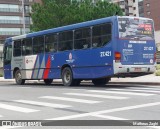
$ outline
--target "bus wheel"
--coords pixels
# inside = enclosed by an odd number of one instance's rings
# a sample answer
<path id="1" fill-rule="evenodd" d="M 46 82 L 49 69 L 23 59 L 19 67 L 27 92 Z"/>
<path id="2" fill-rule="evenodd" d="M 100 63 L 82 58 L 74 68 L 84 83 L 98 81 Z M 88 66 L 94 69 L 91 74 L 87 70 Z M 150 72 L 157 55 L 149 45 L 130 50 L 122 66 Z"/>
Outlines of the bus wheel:
<path id="1" fill-rule="evenodd" d="M 104 85 L 108 83 L 110 79 L 111 78 L 102 78 L 98 79 L 93 79 L 92 82 L 94 85 Z"/>
<path id="2" fill-rule="evenodd" d="M 66 86 L 70 86 L 74 85 L 75 80 L 73 79 L 73 75 L 71 69 L 69 67 L 65 67 L 62 71 L 62 77 L 63 85 Z"/>
<path id="3" fill-rule="evenodd" d="M 53 81 L 53 79 L 44 79 L 44 82 L 46 85 L 50 85 Z"/>
<path id="4" fill-rule="evenodd" d="M 18 85 L 23 85 L 25 82 L 24 78 L 23 80 L 22 77 L 20 69 L 19 71 L 18 69 L 15 73 L 15 80 Z"/>

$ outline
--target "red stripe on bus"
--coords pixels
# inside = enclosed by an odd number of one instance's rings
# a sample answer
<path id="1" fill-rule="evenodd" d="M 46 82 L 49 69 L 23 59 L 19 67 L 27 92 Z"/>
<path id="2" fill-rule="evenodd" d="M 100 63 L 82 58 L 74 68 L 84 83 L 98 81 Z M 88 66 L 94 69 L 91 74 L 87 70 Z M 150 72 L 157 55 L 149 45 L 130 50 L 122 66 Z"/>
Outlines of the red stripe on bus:
<path id="1" fill-rule="evenodd" d="M 48 78 L 49 73 L 51 66 L 51 59 L 49 55 L 46 66 L 46 69 L 44 71 L 43 78 L 46 79 Z"/>

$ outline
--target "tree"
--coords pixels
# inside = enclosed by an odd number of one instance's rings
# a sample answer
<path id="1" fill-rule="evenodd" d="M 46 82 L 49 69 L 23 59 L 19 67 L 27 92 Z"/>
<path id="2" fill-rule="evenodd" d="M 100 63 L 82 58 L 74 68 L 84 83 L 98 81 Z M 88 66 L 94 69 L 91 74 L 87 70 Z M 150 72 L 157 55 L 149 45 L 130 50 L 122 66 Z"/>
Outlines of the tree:
<path id="1" fill-rule="evenodd" d="M 123 13 L 120 7 L 119 6 L 112 3 L 110 3 L 106 1 L 100 1 L 96 3 L 92 3 L 91 1 L 93 0 L 83 0 L 83 2 L 78 2 L 75 0 L 65 0 L 42 0 L 42 4 L 37 3 L 33 4 L 32 9 L 31 18 L 32 16 L 33 25 L 31 25 L 31 31 L 38 31 L 56 27 L 61 26 L 77 23 L 100 18 L 116 15 L 122 15 Z"/>

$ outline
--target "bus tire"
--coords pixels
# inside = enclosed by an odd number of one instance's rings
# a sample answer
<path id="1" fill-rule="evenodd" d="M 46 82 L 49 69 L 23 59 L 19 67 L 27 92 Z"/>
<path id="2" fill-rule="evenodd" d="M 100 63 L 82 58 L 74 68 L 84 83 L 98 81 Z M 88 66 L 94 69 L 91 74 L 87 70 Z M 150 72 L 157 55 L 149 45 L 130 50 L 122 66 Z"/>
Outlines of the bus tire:
<path id="1" fill-rule="evenodd" d="M 15 78 L 16 84 L 20 85 L 24 85 L 25 84 L 25 80 L 23 79 L 22 78 L 21 71 L 19 70 L 18 69 L 15 73 Z"/>
<path id="2" fill-rule="evenodd" d="M 111 78 L 102 78 L 98 79 L 93 79 L 92 82 L 94 85 L 104 85 L 108 83 L 110 79 Z"/>
<path id="3" fill-rule="evenodd" d="M 66 86 L 73 86 L 75 84 L 75 80 L 73 79 L 73 75 L 72 71 L 69 67 L 65 67 L 62 71 L 62 77 L 63 85 Z"/>
<path id="4" fill-rule="evenodd" d="M 44 79 L 44 82 L 46 85 L 50 85 L 53 81 L 53 79 Z"/>

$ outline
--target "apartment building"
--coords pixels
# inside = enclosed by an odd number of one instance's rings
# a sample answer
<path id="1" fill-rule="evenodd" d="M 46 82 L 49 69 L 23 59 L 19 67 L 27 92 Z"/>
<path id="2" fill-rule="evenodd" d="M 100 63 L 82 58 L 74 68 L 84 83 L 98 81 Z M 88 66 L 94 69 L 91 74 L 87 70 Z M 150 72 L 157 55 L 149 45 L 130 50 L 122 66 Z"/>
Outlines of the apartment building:
<path id="1" fill-rule="evenodd" d="M 155 38 L 157 45 L 158 50 L 160 51 L 160 12 L 159 8 L 160 4 L 160 0 L 141 0 L 143 3 L 143 9 L 144 17 L 146 17 L 150 18 L 154 20 L 155 28 Z"/>
<path id="2" fill-rule="evenodd" d="M 31 11 L 31 5 L 35 2 L 40 2 L 40 0 L 6 0 L 0 0 L 0 69 L 2 66 L 2 62 L 3 56 L 2 52 L 3 50 L 3 46 L 4 40 L 8 37 L 19 35 L 23 34 L 24 32 L 27 33 L 30 31 L 29 29 L 31 22 L 32 22 L 29 14 Z M 24 9 L 24 14 L 23 11 L 23 7 Z M 22 6 L 23 4 L 24 6 L 24 7 Z"/>

